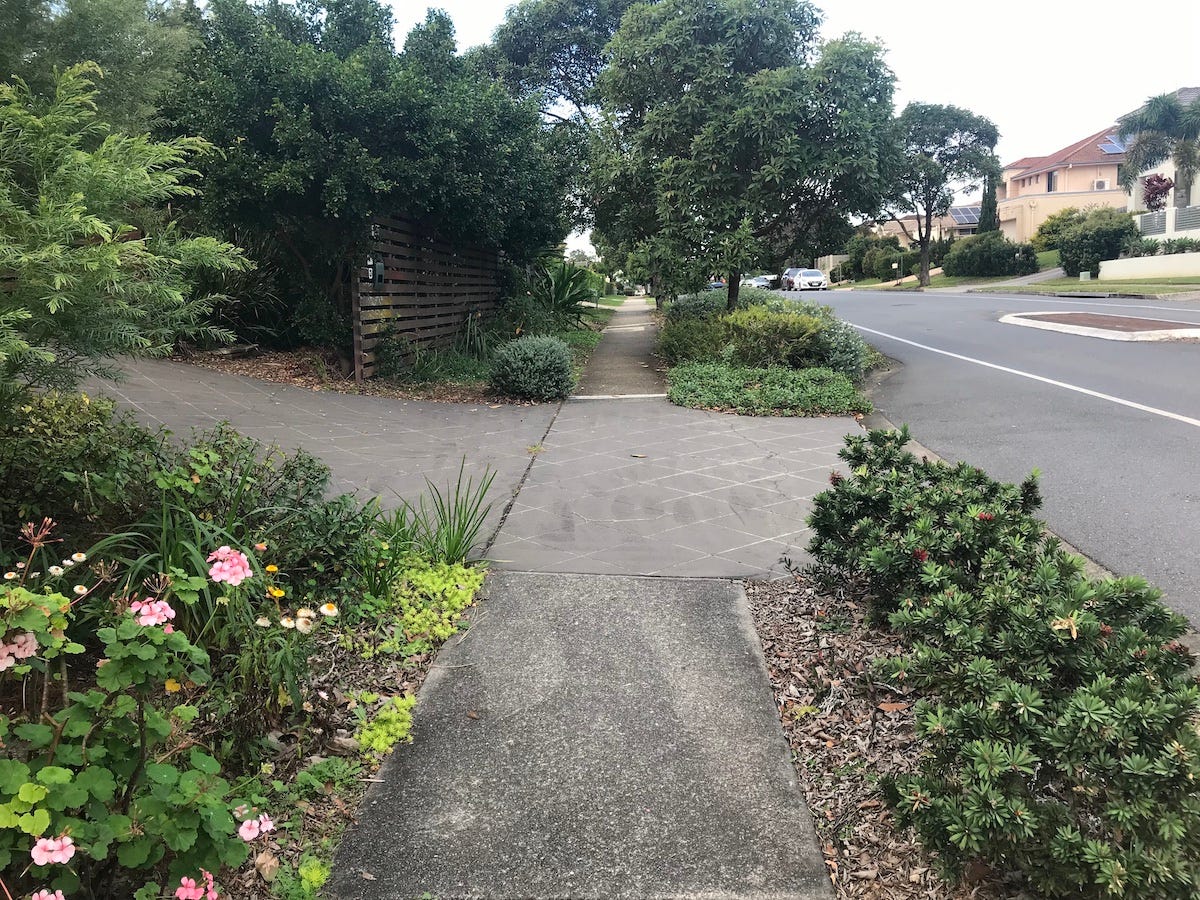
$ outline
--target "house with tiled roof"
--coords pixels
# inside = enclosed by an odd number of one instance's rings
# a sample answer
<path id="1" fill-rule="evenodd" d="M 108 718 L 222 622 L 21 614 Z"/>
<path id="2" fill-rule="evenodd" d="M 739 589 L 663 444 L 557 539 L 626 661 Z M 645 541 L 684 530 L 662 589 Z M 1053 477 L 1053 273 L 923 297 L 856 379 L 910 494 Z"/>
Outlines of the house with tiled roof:
<path id="1" fill-rule="evenodd" d="M 1119 172 L 1124 160 L 1124 144 L 1116 126 L 1112 125 L 1048 155 L 1024 157 L 1005 166 L 997 186 L 997 204 L 1002 232 L 1012 241 L 1027 242 L 1049 216 L 1069 207 L 1083 208 L 1088 206 L 1105 205 L 1120 209 L 1127 209 L 1128 195 L 1119 187 Z"/>

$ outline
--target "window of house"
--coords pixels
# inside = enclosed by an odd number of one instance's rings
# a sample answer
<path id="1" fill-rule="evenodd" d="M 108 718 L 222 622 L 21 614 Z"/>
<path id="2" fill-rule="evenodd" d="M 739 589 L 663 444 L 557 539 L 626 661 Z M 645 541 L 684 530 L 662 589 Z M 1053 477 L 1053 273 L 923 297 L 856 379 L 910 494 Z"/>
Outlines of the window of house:
<path id="1" fill-rule="evenodd" d="M 1052 192 L 1056 191 L 1057 180 L 1056 177 L 1056 172 L 1047 172 L 1046 192 Z"/>

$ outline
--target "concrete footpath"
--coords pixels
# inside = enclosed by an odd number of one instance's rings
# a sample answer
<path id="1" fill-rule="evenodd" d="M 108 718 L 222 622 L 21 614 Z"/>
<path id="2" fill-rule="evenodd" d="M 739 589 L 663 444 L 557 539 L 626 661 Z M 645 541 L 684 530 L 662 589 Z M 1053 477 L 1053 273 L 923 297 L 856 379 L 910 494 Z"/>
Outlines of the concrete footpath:
<path id="1" fill-rule="evenodd" d="M 420 694 L 414 743 L 392 753 L 361 809 L 358 825 L 342 846 L 327 896 L 355 900 L 431 897 L 544 898 L 814 898 L 830 896 L 828 881 L 780 728 L 759 646 L 741 587 L 730 581 L 501 573 L 490 578 L 481 619 L 442 652 Z"/>

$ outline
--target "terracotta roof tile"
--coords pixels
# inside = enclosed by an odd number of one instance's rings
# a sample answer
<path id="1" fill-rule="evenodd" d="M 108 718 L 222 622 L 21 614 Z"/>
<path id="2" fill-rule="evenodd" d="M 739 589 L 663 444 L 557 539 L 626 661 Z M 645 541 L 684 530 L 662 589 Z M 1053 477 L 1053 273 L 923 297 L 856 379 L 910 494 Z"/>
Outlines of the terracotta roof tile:
<path id="1" fill-rule="evenodd" d="M 1027 163 L 1019 173 L 1022 177 L 1043 172 L 1066 165 L 1118 164 L 1124 161 L 1124 154 L 1107 153 L 1099 148 L 1108 136 L 1117 133 L 1116 125 L 1106 127 L 1100 131 L 1044 157 L 1031 157 L 1005 168 L 1012 168 L 1021 163 Z"/>

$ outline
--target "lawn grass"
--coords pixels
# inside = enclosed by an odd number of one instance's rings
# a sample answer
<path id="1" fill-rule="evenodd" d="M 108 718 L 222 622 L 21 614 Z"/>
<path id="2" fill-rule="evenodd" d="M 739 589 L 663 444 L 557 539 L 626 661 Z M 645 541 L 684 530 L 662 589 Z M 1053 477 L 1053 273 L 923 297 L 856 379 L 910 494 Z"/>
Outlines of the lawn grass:
<path id="1" fill-rule="evenodd" d="M 852 289 L 857 289 L 874 286 L 881 284 L 881 280 L 877 278 L 865 278 L 852 283 Z"/>
<path id="2" fill-rule="evenodd" d="M 1037 260 L 1040 272 L 1060 266 L 1060 255 L 1058 250 L 1049 250 L 1037 254 Z"/>
<path id="3" fill-rule="evenodd" d="M 681 406 L 759 416 L 813 416 L 870 412 L 871 404 L 845 376 L 825 368 L 795 369 L 784 367 L 754 368 L 740 367 L 718 362 L 692 362 L 673 367 L 668 374 L 668 400 Z"/>
<path id="4" fill-rule="evenodd" d="M 627 298 L 622 295 L 609 295 L 607 296 L 599 297 L 596 302 L 601 306 L 606 307 L 619 307 L 623 306 Z"/>
<path id="5" fill-rule="evenodd" d="M 996 288 L 996 291 L 1028 293 L 1105 293 L 1158 294 L 1179 293 L 1200 291 L 1200 276 L 1176 276 L 1178 277 L 1130 280 L 1080 281 L 1076 278 L 1062 278 L 1039 282 L 1034 285 Z"/>

